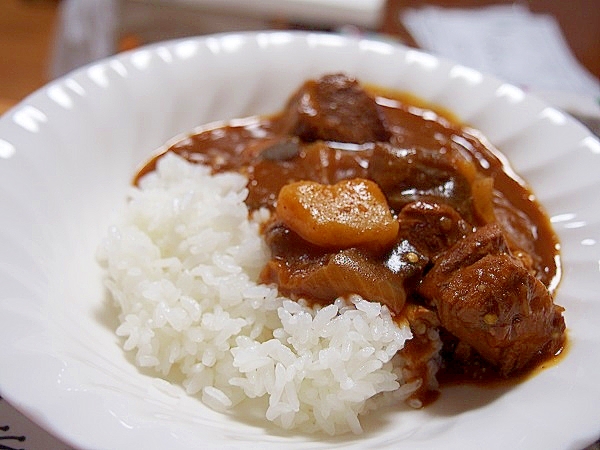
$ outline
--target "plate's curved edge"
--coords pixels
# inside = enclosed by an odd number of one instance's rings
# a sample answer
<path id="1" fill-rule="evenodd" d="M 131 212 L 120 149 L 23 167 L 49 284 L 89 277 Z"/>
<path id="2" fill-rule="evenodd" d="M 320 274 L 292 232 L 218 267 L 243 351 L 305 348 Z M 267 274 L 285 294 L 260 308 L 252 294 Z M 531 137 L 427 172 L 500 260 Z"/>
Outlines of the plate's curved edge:
<path id="1" fill-rule="evenodd" d="M 401 68 L 401 74 L 394 74 L 395 86 L 401 88 L 414 82 L 421 89 L 417 93 L 429 100 L 452 104 L 458 95 L 464 95 L 465 90 L 481 87 L 477 82 L 478 75 L 451 63 L 399 46 L 363 44 L 369 40 L 339 38 L 310 33 L 300 34 L 287 32 L 275 34 L 261 32 L 236 34 L 237 39 L 225 34 L 203 38 L 187 39 L 157 44 L 89 65 L 74 72 L 29 96 L 23 103 L 12 109 L 0 119 L 0 140 L 4 129 L 1 122 L 10 121 L 10 127 L 18 126 L 32 133 L 28 128 L 42 127 L 47 121 L 37 113 L 42 112 L 48 120 L 55 106 L 65 109 L 61 102 L 60 88 L 83 98 L 87 92 L 84 85 L 90 81 L 102 89 L 103 80 L 102 67 L 110 72 L 110 76 L 127 84 L 131 82 L 126 71 L 136 68 L 143 72 L 144 58 L 148 55 L 163 61 L 167 67 L 175 61 L 193 61 L 199 46 L 216 55 L 223 51 L 235 54 L 237 41 L 240 45 L 240 40 L 257 48 L 267 48 L 277 45 L 285 49 L 288 45 L 308 46 L 312 48 L 332 48 L 359 47 L 361 52 L 371 55 L 375 48 L 379 57 L 402 56 L 410 61 L 396 61 L 395 67 Z M 467 122 L 471 117 L 480 121 L 484 129 L 491 126 L 493 115 L 489 110 L 497 107 L 498 102 L 509 111 L 513 110 L 515 100 L 520 94 L 503 84 L 483 76 L 480 83 L 486 82 L 479 103 L 463 105 Z M 38 399 L 31 398 L 24 402 L 9 393 L 2 395 L 18 404 L 30 415 L 58 433 L 70 426 L 62 421 L 56 429 L 56 421 L 48 416 L 49 404 L 43 404 L 47 411 L 40 411 Z M 539 114 L 546 105 L 526 95 L 519 101 L 524 103 L 523 116 L 528 117 L 536 110 L 536 117 L 531 123 L 538 123 Z M 506 130 L 496 132 L 496 139 L 510 143 L 511 139 L 521 140 L 520 135 L 513 136 Z M 23 364 L 35 366 L 40 363 L 39 354 L 32 352 Z M 45 356 L 52 359 L 47 365 L 62 365 L 65 361 L 59 356 L 55 358 L 50 350 Z M 85 439 L 71 426 L 71 434 L 67 436 L 72 442 L 82 444 L 79 439 Z M 25 333 L 17 335 L 14 346 L 22 348 L 22 342 L 33 336 Z M 355 59 L 344 59 L 341 65 L 357 72 Z M 595 152 L 597 141 L 582 133 L 583 138 L 591 142 L 591 151 Z M 296 81 L 290 80 L 285 86 L 293 86 Z M 600 236 L 594 229 L 594 237 L 600 240 Z M 430 76 L 422 76 L 424 71 L 429 70 Z M 298 79 L 305 77 L 306 73 L 296 75 Z M 29 329 L 30 325 L 23 325 L 22 331 Z M 581 437 L 590 435 L 579 430 Z M 49 402 L 60 398 L 49 396 Z M 453 87 L 452 93 L 448 93 L 448 85 Z M 168 53 L 175 59 L 168 62 Z M 73 403 L 79 403 L 79 399 L 72 398 Z M 598 335 L 591 335 L 597 343 Z M 568 123 L 567 127 L 580 126 Z M 503 95 L 497 96 L 499 89 Z M 83 444 L 94 445 L 90 441 Z M 54 376 L 61 371 L 57 369 Z M 519 129 L 527 130 L 526 126 Z M 146 147 L 145 151 L 153 150 Z M 79 395 L 74 391 L 73 396 Z"/>

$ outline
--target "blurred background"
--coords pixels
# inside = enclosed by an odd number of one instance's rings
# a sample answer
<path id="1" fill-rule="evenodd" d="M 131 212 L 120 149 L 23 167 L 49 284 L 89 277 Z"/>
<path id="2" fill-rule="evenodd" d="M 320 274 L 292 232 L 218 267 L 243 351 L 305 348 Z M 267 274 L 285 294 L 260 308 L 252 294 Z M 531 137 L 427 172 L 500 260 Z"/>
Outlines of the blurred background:
<path id="1" fill-rule="evenodd" d="M 428 0 L 73 0 L 0 0 L 0 111 L 4 111 L 50 80 L 92 60 L 158 40 L 223 31 L 286 28 L 312 29 L 373 36 L 396 40 L 454 59 L 487 72 L 491 71 L 517 84 L 526 85 L 541 83 L 540 74 L 546 77 L 542 90 L 573 92 L 594 98 L 596 104 L 600 93 L 600 2 L 596 0 Z M 517 67 L 516 48 L 521 59 L 530 61 L 529 73 L 535 73 L 536 80 L 518 78 L 528 69 Z M 452 14 L 485 9 L 485 16 L 469 17 Z M 508 71 L 504 45 L 514 54 Z M 489 61 L 481 60 L 484 53 L 500 67 L 488 67 Z M 559 78 L 568 78 L 571 82 L 561 85 Z M 535 68 L 532 64 L 532 55 L 539 59 Z M 545 53 L 539 51 L 540 41 L 546 48 Z"/>

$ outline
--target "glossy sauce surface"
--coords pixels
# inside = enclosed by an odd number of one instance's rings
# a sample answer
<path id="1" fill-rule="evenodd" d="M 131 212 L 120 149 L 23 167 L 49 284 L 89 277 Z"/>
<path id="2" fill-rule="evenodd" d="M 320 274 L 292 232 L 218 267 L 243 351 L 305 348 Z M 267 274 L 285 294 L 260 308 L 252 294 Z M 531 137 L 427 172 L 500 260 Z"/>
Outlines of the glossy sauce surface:
<path id="1" fill-rule="evenodd" d="M 504 157 L 476 131 L 459 123 L 448 113 L 421 102 L 408 95 L 368 86 L 364 90 L 373 98 L 386 129 L 385 143 L 377 140 L 356 143 L 321 139 L 306 140 L 290 131 L 290 113 L 286 110 L 270 117 L 251 117 L 213 126 L 180 141 L 168 149 L 191 161 L 211 166 L 214 172 L 239 171 L 247 176 L 249 193 L 246 202 L 249 210 L 265 207 L 274 211 L 281 187 L 305 179 L 331 186 L 341 180 L 361 178 L 373 179 L 389 193 L 388 200 L 393 213 L 399 216 L 407 205 L 426 203 L 446 205 L 461 216 L 457 225 L 438 223 L 449 235 L 469 233 L 493 222 L 499 224 L 505 234 L 510 251 L 545 287 L 551 296 L 560 281 L 560 246 L 548 217 L 532 192 L 508 165 Z M 404 240 L 396 249 L 384 254 L 362 249 L 339 250 L 336 256 L 350 260 L 368 285 L 383 279 L 388 287 L 379 292 L 384 296 L 398 296 L 398 302 L 387 304 L 400 321 L 411 315 L 402 305 L 429 305 L 420 298 L 414 273 L 423 274 L 435 258 L 402 247 Z M 281 294 L 326 303 L 345 292 L 319 285 L 321 279 L 317 276 L 316 286 L 306 285 L 296 289 L 293 284 L 282 282 L 282 275 L 310 277 L 314 266 L 329 265 L 332 253 L 297 238 L 279 223 L 271 223 L 263 232 L 275 256 L 270 268 L 264 269 L 261 281 L 278 283 Z M 472 352 L 464 359 L 456 362 L 453 355 L 463 352 L 460 341 L 442 328 L 445 360 L 438 376 L 442 383 L 467 382 L 488 383 L 506 378 L 494 365 Z M 432 343 L 422 334 L 405 351 L 426 355 L 433 352 Z M 519 376 L 553 357 L 556 350 L 541 349 L 524 370 L 518 369 Z M 161 155 L 157 155 L 140 170 L 135 181 L 152 170 Z M 350 274 L 341 265 L 333 274 L 342 286 Z M 411 328 L 416 328 L 421 318 L 432 314 L 429 309 L 410 320 Z M 424 404 L 436 397 L 431 391 L 423 390 L 419 398 Z M 389 269 L 408 255 L 410 262 L 394 270 Z M 439 328 L 439 323 L 426 317 L 426 328 Z M 435 248 L 439 237 L 424 243 Z M 398 285 L 406 292 L 395 292 Z M 287 108 L 294 104 L 293 96 Z"/>
<path id="2" fill-rule="evenodd" d="M 329 182 L 358 177 L 368 177 L 369 161 L 373 153 L 373 144 L 355 144 L 328 142 L 297 143 L 282 131 L 281 114 L 268 117 L 249 117 L 187 137 L 166 150 L 174 152 L 193 162 L 209 165 L 215 172 L 232 170 L 242 172 L 249 177 L 249 195 L 246 203 L 251 210 L 263 206 L 273 208 L 281 187 L 292 182 L 307 179 Z M 497 219 L 513 229 L 520 246 L 528 251 L 536 260 L 537 275 L 552 292 L 557 287 L 560 277 L 560 246 L 547 215 L 531 190 L 514 172 L 500 153 L 482 138 L 477 131 L 457 123 L 448 112 L 435 113 L 435 106 L 414 106 L 419 100 L 409 95 L 370 87 L 382 110 L 392 133 L 390 143 L 401 148 L 429 148 L 459 154 L 469 159 L 483 175 L 494 178 L 494 203 Z M 263 157 L 260 153 L 289 144 L 296 147 L 292 151 L 294 157 L 287 159 Z M 134 182 L 154 168 L 159 154 L 143 166 L 136 175 Z"/>

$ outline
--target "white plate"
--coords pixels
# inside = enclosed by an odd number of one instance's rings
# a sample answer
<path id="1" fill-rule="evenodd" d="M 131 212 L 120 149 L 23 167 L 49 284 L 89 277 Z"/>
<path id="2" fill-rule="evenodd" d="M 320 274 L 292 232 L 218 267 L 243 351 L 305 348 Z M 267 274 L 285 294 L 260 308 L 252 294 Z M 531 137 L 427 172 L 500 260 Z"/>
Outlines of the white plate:
<path id="1" fill-rule="evenodd" d="M 596 355 L 600 346 L 600 143 L 582 127 L 557 110 L 511 86 L 468 69 L 390 43 L 328 35 L 275 32 L 215 36 L 164 43 L 121 55 L 82 69 L 40 90 L 0 118 L 0 393 L 38 423 L 77 447 L 98 449 L 285 448 L 467 448 L 580 449 L 600 435 L 600 362 Z M 450 109 L 467 122 L 482 130 L 510 159 L 520 174 L 528 180 L 552 217 L 562 243 L 564 277 L 556 301 L 565 306 L 571 345 L 561 363 L 514 387 L 502 389 L 456 388 L 445 390 L 437 403 L 416 412 L 401 408 L 373 413 L 365 422 L 366 434 L 329 438 L 285 434 L 247 416 L 224 416 L 207 409 L 197 399 L 184 395 L 181 388 L 136 369 L 115 335 L 116 312 L 108 306 L 93 253 L 124 198 L 126 187 L 137 166 L 170 137 L 206 122 L 280 110 L 286 97 L 304 80 L 330 71 L 346 71 L 364 81 L 411 92 Z"/>

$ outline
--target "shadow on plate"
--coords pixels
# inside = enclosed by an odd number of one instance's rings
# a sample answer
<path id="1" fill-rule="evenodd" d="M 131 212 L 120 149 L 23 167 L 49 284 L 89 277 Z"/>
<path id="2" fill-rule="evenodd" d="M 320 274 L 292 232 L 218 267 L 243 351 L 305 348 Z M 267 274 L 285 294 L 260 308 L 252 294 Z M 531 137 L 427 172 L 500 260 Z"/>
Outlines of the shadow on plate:
<path id="1" fill-rule="evenodd" d="M 455 416 L 470 411 L 476 410 L 487 406 L 511 390 L 514 385 L 507 383 L 494 386 L 459 385 L 449 386 L 443 388 L 439 399 L 425 408 L 428 413 L 435 416 Z"/>

